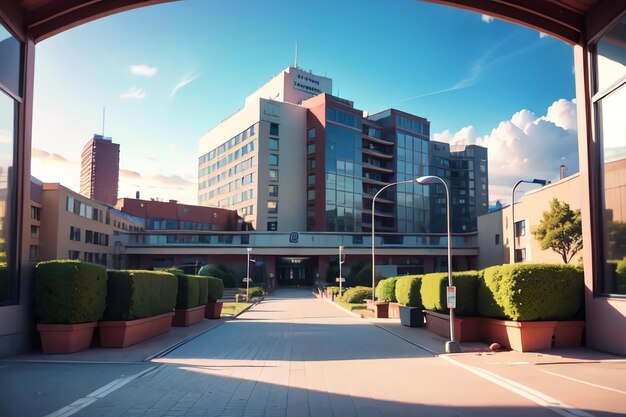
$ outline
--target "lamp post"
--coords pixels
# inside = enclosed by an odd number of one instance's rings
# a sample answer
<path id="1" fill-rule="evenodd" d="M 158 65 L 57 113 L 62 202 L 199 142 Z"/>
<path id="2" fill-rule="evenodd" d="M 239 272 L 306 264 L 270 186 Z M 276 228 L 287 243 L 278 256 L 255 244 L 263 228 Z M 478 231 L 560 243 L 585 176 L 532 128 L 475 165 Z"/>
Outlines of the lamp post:
<path id="1" fill-rule="evenodd" d="M 342 252 L 344 248 L 340 244 L 339 249 L 339 285 L 340 289 L 339 294 L 341 297 L 342 293 L 342 284 L 343 280 L 342 275 L 342 265 L 344 261 L 342 259 Z"/>
<path id="2" fill-rule="evenodd" d="M 452 270 L 451 239 L 451 225 L 450 221 L 451 217 L 450 212 L 450 203 L 449 190 L 447 185 L 443 179 L 437 176 L 424 176 L 416 179 L 417 183 L 423 185 L 442 184 L 444 187 L 446 195 L 446 206 L 447 228 L 447 247 L 448 281 L 448 287 L 453 289 Z M 455 308 L 454 305 L 450 305 L 450 340 L 445 343 L 445 353 L 458 353 L 462 351 L 459 344 L 455 339 L 454 324 L 454 312 Z"/>
<path id="3" fill-rule="evenodd" d="M 391 183 L 384 186 L 375 194 L 372 200 L 371 219 L 371 242 L 372 250 L 371 248 L 372 258 L 372 293 L 371 295 L 373 303 L 375 299 L 375 230 L 374 219 L 375 205 L 375 201 L 379 194 L 387 188 L 395 185 L 412 183 L 413 181 L 417 181 L 417 179 L 414 180 L 408 180 L 397 182 Z"/>
<path id="4" fill-rule="evenodd" d="M 549 181 L 542 179 L 535 179 L 531 180 L 520 180 L 513 186 L 511 196 L 511 206 L 512 240 L 511 246 L 512 248 L 512 252 L 510 256 L 510 264 L 516 263 L 515 256 L 515 238 L 516 240 L 515 231 L 515 219 L 514 215 L 515 205 L 515 191 L 518 186 L 523 183 L 536 184 L 540 184 L 542 187 L 549 183 Z"/>
<path id="5" fill-rule="evenodd" d="M 251 255 L 252 248 L 248 247 L 247 249 L 246 247 L 247 253 L 247 272 L 245 280 L 246 282 L 246 301 L 249 302 L 249 284 L 251 279 L 250 276 L 250 262 L 251 262 L 255 263 L 256 261 L 255 260 L 250 258 L 250 253 Z"/>

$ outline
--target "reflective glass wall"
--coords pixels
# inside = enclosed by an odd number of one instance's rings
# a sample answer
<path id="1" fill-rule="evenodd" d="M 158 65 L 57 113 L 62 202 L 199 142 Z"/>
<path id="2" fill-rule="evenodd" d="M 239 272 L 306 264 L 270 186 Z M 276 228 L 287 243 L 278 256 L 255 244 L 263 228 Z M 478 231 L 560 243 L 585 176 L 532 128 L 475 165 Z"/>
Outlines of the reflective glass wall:
<path id="1" fill-rule="evenodd" d="M 603 228 L 602 253 L 604 259 L 599 292 L 606 294 L 626 294 L 626 15 L 606 33 L 598 41 L 594 46 L 594 94 L 593 98 L 595 113 L 597 143 L 601 146 L 599 163 L 601 199 L 601 224 Z"/>
<path id="2" fill-rule="evenodd" d="M 18 105 L 22 95 L 21 75 L 22 45 L 4 26 L 0 25 L 0 305 L 12 304 L 17 302 L 19 285 L 16 269 L 17 262 L 16 187 L 16 163 L 17 123 Z"/>

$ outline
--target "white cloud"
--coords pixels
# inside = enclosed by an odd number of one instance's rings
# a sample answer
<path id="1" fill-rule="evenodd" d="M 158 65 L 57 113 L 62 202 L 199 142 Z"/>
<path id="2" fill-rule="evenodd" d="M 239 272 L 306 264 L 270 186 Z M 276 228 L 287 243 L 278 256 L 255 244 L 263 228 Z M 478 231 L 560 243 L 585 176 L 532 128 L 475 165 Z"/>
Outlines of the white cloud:
<path id="1" fill-rule="evenodd" d="M 142 76 L 148 77 L 152 77 L 156 75 L 158 69 L 157 67 L 153 67 L 143 64 L 139 65 L 131 65 L 130 68 L 132 74 Z"/>
<path id="2" fill-rule="evenodd" d="M 493 17 L 488 15 L 482 14 L 481 17 L 481 19 L 483 22 L 488 24 L 494 21 L 494 19 Z"/>
<path id="3" fill-rule="evenodd" d="M 135 87 L 131 87 L 130 89 L 124 92 L 120 95 L 120 98 L 125 99 L 143 100 L 146 96 L 146 93 L 140 88 Z"/>
<path id="4" fill-rule="evenodd" d="M 170 97 L 170 98 L 174 97 L 179 90 L 194 81 L 199 77 L 199 74 L 192 73 L 192 74 L 185 75 L 174 87 L 171 92 Z"/>
<path id="5" fill-rule="evenodd" d="M 543 39 L 549 36 L 549 35 L 543 32 L 539 32 L 539 38 L 542 39 Z"/>
<path id="6" fill-rule="evenodd" d="M 575 102 L 561 99 L 553 103 L 546 111 L 546 115 L 538 117 L 531 111 L 524 109 L 514 114 L 510 120 L 503 121 L 487 135 L 479 136 L 473 126 L 468 126 L 453 134 L 448 131 L 433 135 L 434 140 L 447 142 L 453 144 L 475 144 L 488 147 L 490 200 L 500 199 L 506 201 L 510 200 L 510 189 L 515 182 L 524 178 L 540 178 L 550 180 L 557 180 L 559 176 L 559 167 L 562 163 L 568 167 L 568 175 L 578 171 L 578 144 L 577 140 Z"/>

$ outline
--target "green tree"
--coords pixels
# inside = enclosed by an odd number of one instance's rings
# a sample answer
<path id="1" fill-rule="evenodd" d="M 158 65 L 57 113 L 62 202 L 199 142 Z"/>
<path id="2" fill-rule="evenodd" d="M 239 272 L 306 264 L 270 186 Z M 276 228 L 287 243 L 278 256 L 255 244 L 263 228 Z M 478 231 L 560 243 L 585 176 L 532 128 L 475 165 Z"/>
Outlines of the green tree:
<path id="1" fill-rule="evenodd" d="M 581 214 L 580 210 L 573 211 L 567 203 L 559 201 L 555 197 L 550 204 L 550 210 L 543 213 L 543 217 L 538 227 L 532 232 L 534 237 L 540 242 L 540 246 L 542 250 L 551 249 L 561 255 L 563 261 L 567 264 L 573 257 L 578 252 L 582 249 L 583 242 L 582 237 Z"/>

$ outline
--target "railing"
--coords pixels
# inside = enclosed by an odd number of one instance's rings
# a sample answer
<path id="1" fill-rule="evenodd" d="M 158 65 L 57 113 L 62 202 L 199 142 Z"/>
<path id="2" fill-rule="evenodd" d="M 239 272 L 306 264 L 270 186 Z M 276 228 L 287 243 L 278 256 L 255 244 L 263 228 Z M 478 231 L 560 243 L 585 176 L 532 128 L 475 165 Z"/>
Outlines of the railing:
<path id="1" fill-rule="evenodd" d="M 151 232 L 145 232 L 120 234 L 115 238 L 127 247 L 164 247 L 173 246 L 208 247 L 236 247 L 240 246 L 251 247 L 303 247 L 328 248 L 340 246 L 358 248 L 366 248 L 371 247 L 371 235 L 367 233 L 345 233 L 341 234 L 331 233 L 296 232 L 287 233 L 277 232 L 270 233 L 264 232 L 191 232 L 167 231 Z M 382 247 L 415 248 L 447 248 L 447 238 L 445 234 L 416 234 L 376 233 L 376 245 Z M 477 233 L 452 235 L 452 247 L 457 248 L 478 248 Z"/>

